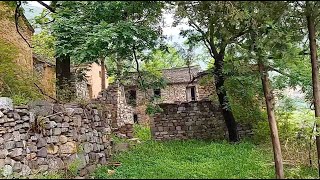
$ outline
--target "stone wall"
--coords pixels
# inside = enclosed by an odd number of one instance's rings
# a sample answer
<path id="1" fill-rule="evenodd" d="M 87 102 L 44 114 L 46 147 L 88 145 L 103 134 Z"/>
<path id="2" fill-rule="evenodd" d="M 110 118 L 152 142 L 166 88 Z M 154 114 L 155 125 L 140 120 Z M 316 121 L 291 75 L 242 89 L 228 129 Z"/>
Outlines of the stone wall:
<path id="1" fill-rule="evenodd" d="M 188 82 L 178 83 L 170 83 L 163 89 L 161 89 L 161 95 L 162 103 L 168 103 L 185 102 L 187 101 L 187 97 L 186 88 L 189 86 L 194 86 L 195 90 L 196 100 L 200 101 L 203 100 L 209 100 L 210 95 L 211 96 L 216 96 L 215 92 L 215 88 L 213 80 L 208 82 L 203 78 L 207 78 L 208 77 L 204 77 L 193 83 L 188 84 Z M 138 118 L 138 122 L 139 124 L 148 125 L 150 124 L 150 116 L 145 113 L 146 107 L 146 103 L 148 102 L 148 98 L 146 93 L 140 90 L 135 86 L 129 86 L 124 88 L 127 93 L 130 90 L 136 90 L 136 104 L 137 105 L 133 106 L 134 110 L 134 114 L 136 114 Z M 153 96 L 154 94 L 153 90 L 149 88 L 148 92 L 148 96 Z M 204 79 L 205 83 L 200 83 Z M 128 93 L 127 95 L 127 101 L 128 99 Z"/>
<path id="2" fill-rule="evenodd" d="M 134 110 L 131 106 L 127 104 L 126 100 L 123 86 L 118 85 L 109 85 L 107 89 L 101 92 L 100 93 L 97 99 L 99 101 L 104 102 L 104 104 L 106 108 L 106 113 L 108 113 L 110 117 L 112 125 L 113 131 L 113 132 L 117 133 L 121 136 L 126 136 L 130 138 L 134 137 L 133 136 L 133 125 L 134 123 L 133 118 Z"/>
<path id="3" fill-rule="evenodd" d="M 185 139 L 211 139 L 209 140 L 228 139 L 228 132 L 219 106 L 215 104 L 208 100 L 203 100 L 201 101 L 197 101 L 177 103 L 168 103 L 159 105 L 163 110 L 163 112 L 155 114 L 151 119 L 151 132 L 153 139 L 158 140 Z M 239 125 L 238 129 L 242 131 L 238 133 L 243 137 L 252 133 L 251 129 L 244 125 Z"/>
<path id="4" fill-rule="evenodd" d="M 85 175 L 98 164 L 105 164 L 108 158 L 111 154 L 111 143 L 110 136 L 111 132 L 110 123 L 111 120 L 99 105 L 90 104 L 85 107 L 81 107 L 75 104 L 53 104 L 43 101 L 39 101 L 30 104 L 29 106 L 22 106 L 13 108 L 0 106 L 0 169 L 2 169 L 2 174 L 6 177 L 24 177 L 39 172 L 61 170 L 73 163 L 78 163 L 80 170 L 80 175 Z"/>
<path id="5" fill-rule="evenodd" d="M 55 65 L 50 63 L 45 62 L 38 59 L 39 57 L 35 55 L 33 55 L 33 65 L 35 74 L 37 74 L 40 79 L 41 84 L 39 84 L 39 85 L 44 92 L 52 97 L 56 97 L 56 78 Z"/>

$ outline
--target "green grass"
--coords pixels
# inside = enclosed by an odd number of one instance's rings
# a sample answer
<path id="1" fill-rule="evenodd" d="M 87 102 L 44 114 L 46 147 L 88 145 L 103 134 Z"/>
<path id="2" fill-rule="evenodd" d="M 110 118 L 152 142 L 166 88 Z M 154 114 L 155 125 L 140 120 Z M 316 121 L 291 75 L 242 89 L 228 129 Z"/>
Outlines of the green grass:
<path id="1" fill-rule="evenodd" d="M 151 132 L 150 127 L 142 126 L 144 125 L 134 124 L 133 128 L 134 130 L 134 136 L 135 138 L 139 138 L 139 140 L 144 141 L 151 140 Z"/>
<path id="2" fill-rule="evenodd" d="M 117 168 L 102 166 L 94 173 L 95 178 L 145 178 L 149 179 L 154 178 L 160 179 L 169 178 L 275 178 L 274 171 L 274 167 L 272 164 L 272 152 L 268 153 L 259 149 L 251 143 L 244 142 L 239 144 L 232 145 L 225 142 L 216 143 L 192 140 L 186 141 L 174 141 L 162 142 L 148 141 L 127 152 L 125 152 L 115 155 L 113 161 L 119 161 L 123 164 Z M 292 178 L 304 177 L 311 178 L 317 176 L 317 171 L 314 169 L 303 168 L 299 169 L 295 168 L 284 172 Z M 110 177 L 107 173 L 107 169 L 115 169 L 116 173 Z"/>

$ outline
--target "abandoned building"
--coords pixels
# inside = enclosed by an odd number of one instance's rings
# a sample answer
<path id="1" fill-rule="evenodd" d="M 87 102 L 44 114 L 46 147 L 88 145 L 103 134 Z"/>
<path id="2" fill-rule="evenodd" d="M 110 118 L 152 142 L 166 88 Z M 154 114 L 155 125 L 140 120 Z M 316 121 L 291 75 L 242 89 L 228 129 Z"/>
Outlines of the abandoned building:
<path id="1" fill-rule="evenodd" d="M 76 96 L 77 98 L 86 99 L 92 99 L 97 98 L 97 97 L 99 93 L 102 89 L 102 78 L 105 78 L 105 86 L 107 89 L 108 85 L 108 78 L 107 73 L 106 71 L 104 75 L 102 75 L 101 70 L 101 65 L 95 62 L 91 62 L 93 63 L 84 63 L 80 65 L 76 65 L 71 68 L 71 72 L 74 76 L 78 76 L 74 79 L 76 79 L 75 88 Z"/>
<path id="2" fill-rule="evenodd" d="M 136 123 L 148 125 L 150 121 L 150 117 L 146 113 L 146 104 L 151 96 L 156 96 L 160 97 L 162 103 L 167 103 L 186 102 L 203 100 L 207 99 L 208 101 L 210 95 L 212 95 L 215 91 L 213 82 L 208 82 L 200 83 L 202 78 L 193 79 L 202 71 L 199 66 L 191 66 L 190 68 L 186 67 L 179 68 L 165 69 L 162 70 L 162 75 L 165 80 L 167 85 L 164 89 L 151 89 L 146 92 L 139 90 L 136 84 L 132 83 L 126 84 L 124 88 L 126 92 L 126 101 L 134 107 L 134 120 Z M 130 81 L 135 83 L 135 80 Z M 192 83 L 190 82 L 194 79 L 194 81 Z"/>
<path id="3" fill-rule="evenodd" d="M 41 56 L 34 53 L 33 54 L 33 66 L 35 74 L 39 77 L 40 77 L 40 83 L 42 84 L 39 84 L 40 87 L 46 94 L 51 96 L 52 97 L 56 97 L 56 88 L 55 84 L 56 80 L 56 75 L 55 64 L 53 63 L 49 60 L 44 57 Z"/>

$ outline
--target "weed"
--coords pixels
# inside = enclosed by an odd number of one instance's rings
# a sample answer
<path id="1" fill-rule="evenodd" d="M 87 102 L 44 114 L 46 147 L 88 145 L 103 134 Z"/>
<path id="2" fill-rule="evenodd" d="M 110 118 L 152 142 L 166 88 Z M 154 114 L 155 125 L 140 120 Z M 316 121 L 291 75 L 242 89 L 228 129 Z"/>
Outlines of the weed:
<path id="1" fill-rule="evenodd" d="M 121 162 L 122 165 L 115 169 L 115 174 L 109 175 L 106 170 L 113 168 L 104 166 L 98 168 L 94 174 L 95 178 L 125 178 L 129 179 L 142 178 L 150 179 L 177 178 L 182 178 L 186 179 L 195 178 L 275 178 L 272 151 L 265 151 L 259 147 L 249 142 L 242 142 L 238 144 L 230 144 L 226 141 L 218 142 L 208 142 L 196 140 L 188 140 L 184 141 L 169 141 L 165 142 L 151 141 L 147 141 L 129 151 L 120 153 L 113 157 L 112 161 Z M 286 168 L 286 177 L 290 178 L 295 177 L 317 177 L 317 170 L 300 166 L 296 167 Z"/>
<path id="2" fill-rule="evenodd" d="M 139 138 L 139 140 L 144 141 L 151 140 L 151 132 L 150 127 L 145 126 L 137 124 L 134 124 L 133 128 L 134 130 L 134 137 Z"/>

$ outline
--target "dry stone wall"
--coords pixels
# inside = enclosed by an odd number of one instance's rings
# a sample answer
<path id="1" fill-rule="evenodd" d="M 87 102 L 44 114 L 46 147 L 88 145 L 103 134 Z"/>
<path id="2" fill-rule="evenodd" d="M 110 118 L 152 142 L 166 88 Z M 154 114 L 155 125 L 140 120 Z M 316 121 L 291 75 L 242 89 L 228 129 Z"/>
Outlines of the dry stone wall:
<path id="1" fill-rule="evenodd" d="M 127 104 L 126 100 L 123 86 L 118 85 L 120 84 L 116 84 L 114 85 L 109 85 L 107 89 L 101 92 L 100 93 L 97 99 L 98 101 L 103 102 L 106 108 L 106 113 L 110 115 L 109 116 L 111 120 L 112 126 L 112 131 L 119 136 L 121 136 L 131 138 L 133 137 L 133 125 L 134 123 L 133 118 L 134 110 L 131 106 Z"/>
<path id="2" fill-rule="evenodd" d="M 23 177 L 40 172 L 52 171 L 64 169 L 73 163 L 78 164 L 80 175 L 85 175 L 98 164 L 105 164 L 110 156 L 112 150 L 110 137 L 111 131 L 110 123 L 111 119 L 107 117 L 107 114 L 98 105 L 90 104 L 85 107 L 81 107 L 76 104 L 53 104 L 43 101 L 39 101 L 26 106 L 10 108 L 10 100 L 6 105 L 0 104 L 0 167 L 2 175 L 8 178 L 17 177 L 15 178 Z"/>
<path id="3" fill-rule="evenodd" d="M 211 139 L 209 140 L 228 139 L 228 132 L 219 106 L 215 104 L 208 100 L 204 100 L 200 101 L 195 101 L 178 103 L 174 103 L 158 104 L 163 110 L 163 112 L 155 114 L 151 119 L 151 131 L 153 139 L 157 140 L 188 139 Z M 243 125 L 239 125 L 238 129 L 240 130 L 239 134 L 243 137 L 252 134 L 252 130 L 247 126 Z"/>

